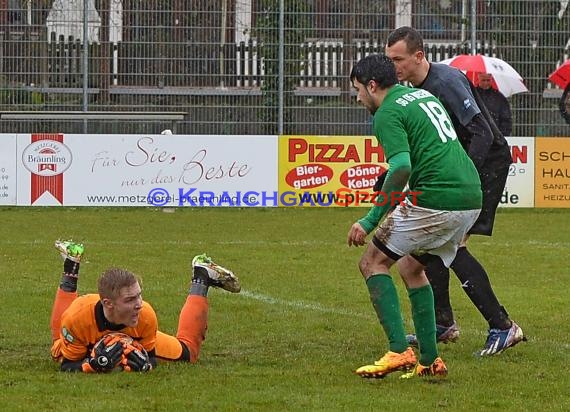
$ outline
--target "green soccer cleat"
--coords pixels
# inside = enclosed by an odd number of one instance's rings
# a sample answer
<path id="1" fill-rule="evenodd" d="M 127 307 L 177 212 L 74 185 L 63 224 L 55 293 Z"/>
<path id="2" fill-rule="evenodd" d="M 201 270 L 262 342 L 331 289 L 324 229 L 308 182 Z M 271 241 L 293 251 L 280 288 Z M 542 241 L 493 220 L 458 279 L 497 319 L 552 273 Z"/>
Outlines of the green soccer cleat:
<path id="1" fill-rule="evenodd" d="M 76 243 L 71 240 L 61 241 L 63 240 L 56 240 L 54 246 L 60 253 L 63 259 L 68 259 L 76 263 L 80 263 L 82 257 L 85 249 L 83 244 L 79 243 Z"/>
<path id="2" fill-rule="evenodd" d="M 233 293 L 239 293 L 241 289 L 241 285 L 239 279 L 235 276 L 233 272 L 213 262 L 212 259 L 205 254 L 201 254 L 194 257 L 192 261 L 193 276 L 200 276 L 196 271 L 196 268 L 202 268 L 206 270 L 208 278 L 206 282 L 208 286 L 218 287 Z"/>

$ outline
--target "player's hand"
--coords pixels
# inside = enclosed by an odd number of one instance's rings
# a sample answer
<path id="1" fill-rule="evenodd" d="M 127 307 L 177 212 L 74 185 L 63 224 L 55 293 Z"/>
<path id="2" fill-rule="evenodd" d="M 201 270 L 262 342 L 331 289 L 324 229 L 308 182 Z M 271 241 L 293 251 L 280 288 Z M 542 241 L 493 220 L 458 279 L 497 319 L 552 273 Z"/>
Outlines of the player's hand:
<path id="1" fill-rule="evenodd" d="M 357 221 L 352 226 L 348 234 L 348 246 L 362 246 L 366 243 L 366 239 L 367 233 Z"/>
<path id="2" fill-rule="evenodd" d="M 140 348 L 131 344 L 125 345 L 125 347 L 122 359 L 123 369 L 126 371 L 143 372 L 147 372 L 152 370 L 152 366 L 149 355 L 142 347 Z"/>
<path id="3" fill-rule="evenodd" d="M 121 361 L 124 349 L 123 344 L 119 339 L 112 337 L 100 340 L 93 348 L 90 355 L 86 360 L 87 365 L 83 368 L 85 372 L 90 372 L 89 368 L 94 372 L 108 372 L 114 369 L 117 364 Z"/>

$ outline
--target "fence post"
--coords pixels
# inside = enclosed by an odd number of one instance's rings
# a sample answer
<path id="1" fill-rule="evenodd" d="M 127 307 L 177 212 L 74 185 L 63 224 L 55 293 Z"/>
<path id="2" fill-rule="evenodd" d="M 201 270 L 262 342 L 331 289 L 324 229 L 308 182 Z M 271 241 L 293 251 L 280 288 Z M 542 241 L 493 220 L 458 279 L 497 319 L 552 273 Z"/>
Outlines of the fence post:
<path id="1" fill-rule="evenodd" d="M 240 43 L 236 45 L 236 83 L 237 87 L 242 87 L 243 63 L 242 65 L 244 50 L 244 43 L 242 40 Z"/>
<path id="2" fill-rule="evenodd" d="M 100 31 L 101 29 L 100 44 L 101 59 L 100 66 L 100 94 L 101 102 L 106 103 L 110 101 L 110 78 L 111 74 L 110 67 L 110 63 L 112 56 L 110 52 L 109 29 L 109 20 L 110 0 L 101 0 L 100 11 L 101 22 Z"/>

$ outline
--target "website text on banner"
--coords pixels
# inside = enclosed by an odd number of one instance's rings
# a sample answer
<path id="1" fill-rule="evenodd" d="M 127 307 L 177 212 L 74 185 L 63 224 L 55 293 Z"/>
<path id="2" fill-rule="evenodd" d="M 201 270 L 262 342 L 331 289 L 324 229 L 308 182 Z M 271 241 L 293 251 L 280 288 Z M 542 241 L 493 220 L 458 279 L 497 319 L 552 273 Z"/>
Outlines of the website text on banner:
<path id="1" fill-rule="evenodd" d="M 388 204 L 393 207 L 403 202 L 407 198 L 411 199 L 412 204 L 417 204 L 417 197 L 421 192 L 410 191 L 406 192 L 395 192 L 387 193 L 380 191 L 371 192 L 365 191 L 354 191 L 350 189 L 342 188 L 333 193 L 315 192 L 298 192 L 288 191 L 279 193 L 276 191 L 271 193 L 265 192 L 248 191 L 244 193 L 239 192 L 233 193 L 226 192 L 218 193 L 207 191 L 201 191 L 196 188 L 179 188 L 177 193 L 171 193 L 163 188 L 154 188 L 149 191 L 147 198 L 137 198 L 131 200 L 135 202 L 145 202 L 152 206 L 162 206 L 221 207 L 225 206 L 236 207 L 254 207 L 258 206 L 269 207 L 284 206 L 288 207 L 301 206 L 358 206 L 363 203 L 381 206 Z"/>

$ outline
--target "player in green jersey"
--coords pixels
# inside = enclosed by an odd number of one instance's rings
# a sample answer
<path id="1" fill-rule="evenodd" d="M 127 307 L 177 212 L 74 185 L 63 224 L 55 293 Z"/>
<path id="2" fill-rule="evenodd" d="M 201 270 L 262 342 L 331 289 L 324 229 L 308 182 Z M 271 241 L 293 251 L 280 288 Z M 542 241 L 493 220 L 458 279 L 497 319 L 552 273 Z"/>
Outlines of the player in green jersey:
<path id="1" fill-rule="evenodd" d="M 373 364 L 355 370 L 358 375 L 369 378 L 381 378 L 394 371 L 411 371 L 402 377 L 447 375 L 447 368 L 438 353 L 433 293 L 424 271 L 426 262 L 438 256 L 448 267 L 453 260 L 461 240 L 476 220 L 481 208 L 482 196 L 477 170 L 461 146 L 449 117 L 439 100 L 428 92 L 399 85 L 393 62 L 384 55 L 374 54 L 361 59 L 352 69 L 350 79 L 357 92 L 357 100 L 367 108 L 373 116 L 373 130 L 385 152 L 389 167 L 382 189 L 385 194 L 401 193 L 407 183 L 414 195 L 400 203 L 388 214 L 393 204 L 377 201 L 365 217 L 352 225 L 348 235 L 348 246 L 363 246 L 366 242 L 366 236 L 374 230 L 383 217 L 387 215 L 369 243 L 359 263 L 359 268 L 366 281 L 373 305 L 389 342 L 389 351 Z M 419 360 L 407 342 L 398 296 L 390 272 L 390 268 L 396 261 L 411 302 L 412 316 L 419 344 Z"/>

